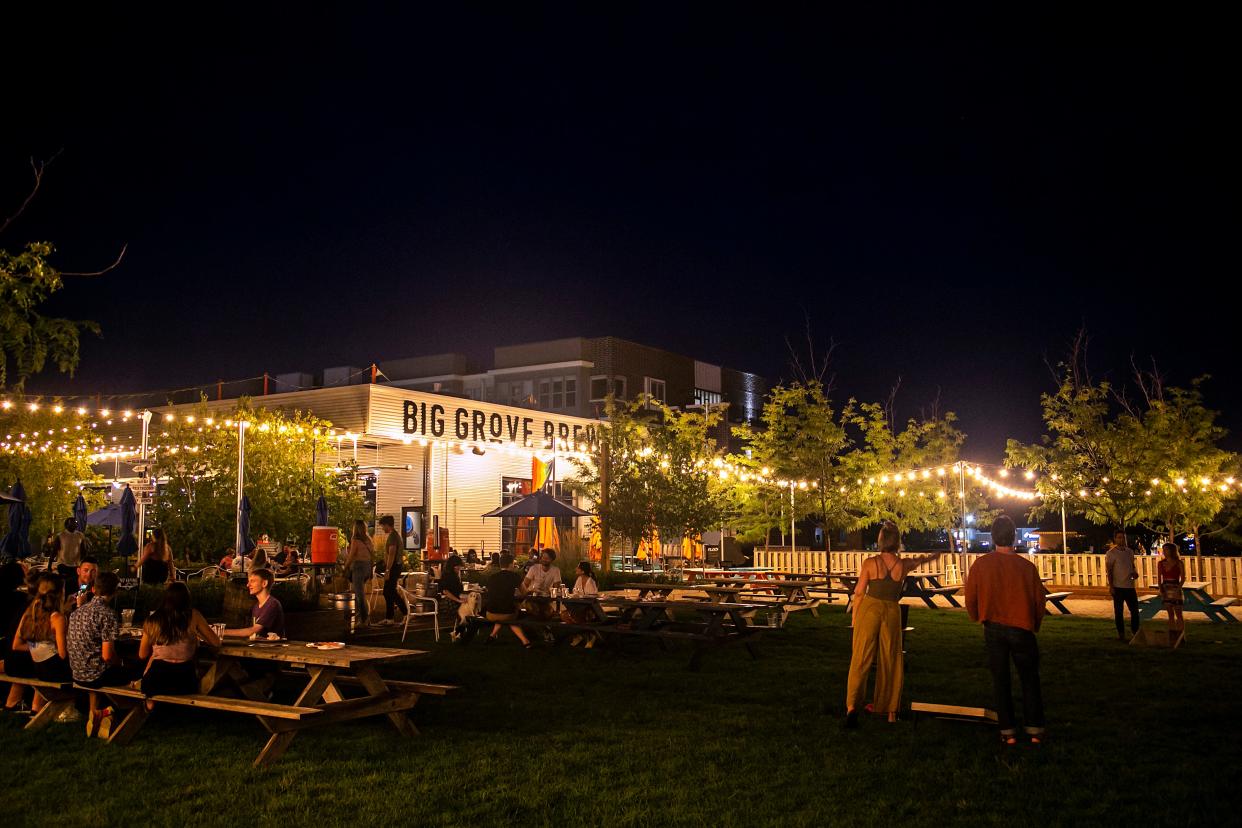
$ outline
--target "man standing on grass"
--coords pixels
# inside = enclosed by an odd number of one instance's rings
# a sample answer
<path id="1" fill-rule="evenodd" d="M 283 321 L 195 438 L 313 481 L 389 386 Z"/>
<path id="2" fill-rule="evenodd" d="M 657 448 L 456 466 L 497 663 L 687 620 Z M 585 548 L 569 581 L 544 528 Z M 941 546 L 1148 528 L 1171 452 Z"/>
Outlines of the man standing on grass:
<path id="1" fill-rule="evenodd" d="M 1033 745 L 1041 744 L 1044 732 L 1044 715 L 1039 673 L 1039 652 L 1036 636 L 1045 613 L 1045 591 L 1035 565 L 1014 550 L 1016 529 L 1009 516 L 1002 515 L 993 522 L 992 533 L 995 550 L 977 559 L 970 569 L 965 588 L 966 606 L 971 620 L 983 623 L 988 664 L 992 675 L 996 708 L 1002 744 L 1016 745 L 1016 728 L 1011 688 L 1010 659 L 1016 668 L 1022 688 L 1024 728 Z"/>
<path id="2" fill-rule="evenodd" d="M 1126 641 L 1122 606 L 1128 607 L 1131 618 L 1131 634 L 1137 634 L 1140 624 L 1140 619 L 1136 587 L 1138 575 L 1136 567 L 1134 551 L 1129 548 L 1125 531 L 1118 531 L 1114 536 L 1114 546 L 1106 552 L 1105 561 L 1106 577 L 1113 603 L 1114 617 L 1119 641 Z"/>

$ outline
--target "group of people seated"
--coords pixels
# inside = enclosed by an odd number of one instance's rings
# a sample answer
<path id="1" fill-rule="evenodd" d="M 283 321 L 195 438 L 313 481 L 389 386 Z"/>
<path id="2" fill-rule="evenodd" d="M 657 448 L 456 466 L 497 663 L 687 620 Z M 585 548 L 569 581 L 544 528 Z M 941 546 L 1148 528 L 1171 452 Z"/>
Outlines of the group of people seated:
<path id="1" fill-rule="evenodd" d="M 89 689 L 129 685 L 148 696 L 186 694 L 198 692 L 197 651 L 200 643 L 216 649 L 222 640 L 193 605 L 187 584 L 174 581 L 167 585 L 160 605 L 144 620 L 136 660 L 124 660 L 117 646 L 121 631 L 116 599 L 120 578 L 113 572 L 101 572 L 93 559 L 84 556 L 76 572 L 80 586 L 73 594 L 66 596 L 62 577 L 47 571 L 26 572 L 14 561 L 0 567 L 0 671 L 10 676 L 73 683 Z M 245 638 L 252 635 L 285 634 L 283 608 L 270 592 L 275 577 L 269 569 L 254 569 L 248 576 L 248 591 L 256 600 L 250 625 L 222 631 L 225 637 Z M 87 734 L 107 737 L 111 728 L 111 710 L 100 706 L 100 694 L 88 693 Z M 25 711 L 26 685 L 12 684 L 4 704 L 5 711 Z M 37 713 L 48 700 L 36 690 L 28 710 Z"/>
<path id="2" fill-rule="evenodd" d="M 255 569 L 270 569 L 278 576 L 285 576 L 295 572 L 302 562 L 300 549 L 291 544 L 283 544 L 278 551 L 270 555 L 263 548 L 257 548 L 247 556 L 238 556 L 235 547 L 228 547 L 219 562 L 218 569 L 221 575 L 245 574 Z"/>

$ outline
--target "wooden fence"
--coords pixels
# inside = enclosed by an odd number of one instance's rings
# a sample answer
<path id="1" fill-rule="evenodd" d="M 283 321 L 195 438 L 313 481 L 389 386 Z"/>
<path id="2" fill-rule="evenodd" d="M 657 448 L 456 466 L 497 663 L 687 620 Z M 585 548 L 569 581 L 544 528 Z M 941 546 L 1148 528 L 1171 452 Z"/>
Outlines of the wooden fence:
<path id="1" fill-rule="evenodd" d="M 863 561 L 876 553 L 856 550 L 830 552 L 801 550 L 765 550 L 756 547 L 753 565 L 783 571 L 823 573 L 827 570 L 826 564 L 830 557 L 832 571 L 858 571 Z M 1063 587 L 1107 587 L 1103 554 L 1031 554 L 1026 556 L 1039 570 L 1042 577 L 1052 577 L 1051 585 Z M 1242 596 L 1242 557 L 1184 556 L 1187 581 L 1203 581 L 1209 583 L 1208 592 L 1216 597 Z M 942 584 L 962 584 L 973 561 L 985 553 L 945 553 L 938 561 L 920 566 L 916 571 L 934 571 L 943 573 Z M 1156 556 L 1143 555 L 1136 558 L 1139 577 L 1138 588 L 1155 588 L 1158 580 Z"/>

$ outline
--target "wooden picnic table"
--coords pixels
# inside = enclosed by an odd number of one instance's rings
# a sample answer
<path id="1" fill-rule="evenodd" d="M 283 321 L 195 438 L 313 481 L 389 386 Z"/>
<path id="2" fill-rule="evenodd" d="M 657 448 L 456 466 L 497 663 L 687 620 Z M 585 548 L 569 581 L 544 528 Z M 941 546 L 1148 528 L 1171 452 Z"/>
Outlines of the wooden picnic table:
<path id="1" fill-rule="evenodd" d="M 1182 585 L 1183 595 L 1183 612 L 1198 612 L 1207 616 L 1215 623 L 1236 623 L 1237 619 L 1226 608 L 1237 603 L 1237 598 L 1214 599 L 1207 591 L 1210 582 L 1187 582 Z M 1149 620 L 1164 609 L 1161 595 L 1157 593 L 1139 601 L 1140 617 L 1144 620 Z"/>
<path id="2" fill-rule="evenodd" d="M 187 697 L 157 697 L 156 702 L 251 712 L 271 735 L 253 765 L 270 765 L 279 759 L 300 730 L 344 721 L 385 715 L 402 736 L 413 737 L 418 732 L 406 714 L 425 692 L 443 692 L 447 687 L 384 680 L 377 671 L 377 666 L 426 656 L 426 651 L 349 645 L 335 650 L 321 650 L 308 647 L 307 642 L 293 641 L 276 643 L 226 640 L 217 652 L 215 661 L 200 681 L 200 694 Z M 297 670 L 292 674 L 306 677 L 306 684 L 291 704 L 270 702 L 245 670 L 248 662 L 276 663 Z M 129 705 L 129 709 L 111 739 L 126 743 L 148 717 L 141 692 L 125 688 L 104 688 L 100 690 L 119 708 Z M 346 698 L 339 690 L 342 685 L 360 687 L 365 691 L 361 697 Z M 221 694 L 236 689 L 246 698 L 238 701 Z"/>
<path id="3" fill-rule="evenodd" d="M 931 608 L 938 608 L 933 599 L 938 596 L 947 600 L 952 607 L 961 607 L 954 595 L 963 587 L 959 586 L 942 586 L 939 580 L 943 575 L 937 571 L 929 573 L 910 573 L 906 575 L 901 597 L 909 597 L 920 598 Z M 852 595 L 859 579 L 858 576 L 840 576 L 840 580 L 850 589 L 850 603 L 852 603 Z"/>
<path id="4" fill-rule="evenodd" d="M 695 646 L 690 665 L 691 670 L 697 670 L 703 653 L 708 649 L 734 642 L 741 642 L 753 658 L 758 657 L 751 640 L 760 630 L 749 622 L 745 615 L 764 608 L 762 604 L 730 602 L 675 601 L 661 600 L 651 601 L 597 597 L 583 600 L 595 600 L 600 606 L 601 616 L 605 606 L 617 610 L 614 624 L 600 629 L 602 633 L 616 635 L 646 635 L 655 637 L 660 641 L 682 639 L 693 641 Z M 700 620 L 691 621 L 675 618 L 679 612 L 689 611 L 699 616 Z"/>

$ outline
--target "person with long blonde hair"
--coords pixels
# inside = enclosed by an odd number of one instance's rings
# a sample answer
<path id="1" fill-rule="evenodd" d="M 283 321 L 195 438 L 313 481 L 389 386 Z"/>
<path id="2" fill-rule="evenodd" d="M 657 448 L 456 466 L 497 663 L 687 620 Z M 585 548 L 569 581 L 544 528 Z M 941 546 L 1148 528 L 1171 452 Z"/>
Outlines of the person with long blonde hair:
<path id="1" fill-rule="evenodd" d="M 55 682 L 72 681 L 67 639 L 68 619 L 62 612 L 63 596 L 61 578 L 44 573 L 38 578 L 35 595 L 27 607 L 19 624 L 12 647 L 16 651 L 29 652 L 32 677 Z M 37 691 L 31 709 L 36 712 L 41 709 L 46 700 Z"/>
<path id="2" fill-rule="evenodd" d="M 1161 557 L 1158 566 L 1161 599 L 1168 618 L 1168 625 L 1171 633 L 1184 632 L 1183 603 L 1183 585 L 1185 581 L 1184 568 L 1176 543 L 1166 542 L 1161 547 Z"/>

